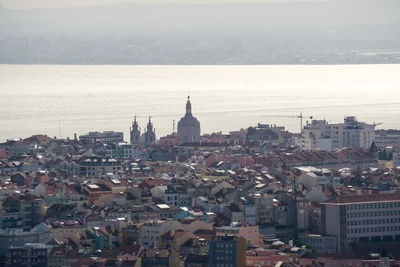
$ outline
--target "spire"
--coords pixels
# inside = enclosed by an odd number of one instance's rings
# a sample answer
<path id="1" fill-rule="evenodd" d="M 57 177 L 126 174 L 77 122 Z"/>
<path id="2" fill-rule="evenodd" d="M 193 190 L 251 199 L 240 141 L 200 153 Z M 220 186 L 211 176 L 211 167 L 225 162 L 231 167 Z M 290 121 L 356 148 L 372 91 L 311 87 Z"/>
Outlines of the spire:
<path id="1" fill-rule="evenodd" d="M 186 115 L 192 115 L 191 110 L 190 96 L 187 97 L 186 110 Z"/>
<path id="2" fill-rule="evenodd" d="M 149 116 L 149 121 L 147 127 L 147 131 L 149 132 L 153 131 L 153 128 L 151 120 L 151 116 Z"/>

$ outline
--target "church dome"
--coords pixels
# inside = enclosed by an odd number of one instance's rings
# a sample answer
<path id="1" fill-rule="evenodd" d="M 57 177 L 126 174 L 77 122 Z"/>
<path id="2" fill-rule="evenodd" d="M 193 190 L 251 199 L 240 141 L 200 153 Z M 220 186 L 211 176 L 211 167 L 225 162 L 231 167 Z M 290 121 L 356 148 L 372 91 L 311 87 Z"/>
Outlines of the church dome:
<path id="1" fill-rule="evenodd" d="M 179 143 L 192 142 L 199 142 L 200 140 L 200 124 L 198 120 L 194 117 L 193 116 L 191 110 L 191 104 L 189 96 L 188 97 L 186 105 L 186 112 L 185 116 L 181 118 L 181 119 L 178 123 L 178 127 Z"/>

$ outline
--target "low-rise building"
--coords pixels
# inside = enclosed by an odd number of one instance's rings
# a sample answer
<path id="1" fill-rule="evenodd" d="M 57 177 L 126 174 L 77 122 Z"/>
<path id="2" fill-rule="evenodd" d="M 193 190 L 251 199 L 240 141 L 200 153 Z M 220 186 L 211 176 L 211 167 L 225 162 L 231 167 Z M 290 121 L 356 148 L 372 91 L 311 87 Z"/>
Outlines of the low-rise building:
<path id="1" fill-rule="evenodd" d="M 88 144 L 92 144 L 96 142 L 100 142 L 105 144 L 110 143 L 118 143 L 123 142 L 123 132 L 106 131 L 104 132 L 89 132 L 88 134 L 79 136 L 79 140 L 83 142 L 81 143 Z"/>
<path id="2" fill-rule="evenodd" d="M 107 174 L 112 174 L 117 175 L 122 172 L 122 167 L 121 162 L 115 159 L 104 158 L 100 157 L 90 157 L 80 162 L 79 169 L 79 174 L 86 177 L 90 177 L 99 178 L 107 176 Z"/>

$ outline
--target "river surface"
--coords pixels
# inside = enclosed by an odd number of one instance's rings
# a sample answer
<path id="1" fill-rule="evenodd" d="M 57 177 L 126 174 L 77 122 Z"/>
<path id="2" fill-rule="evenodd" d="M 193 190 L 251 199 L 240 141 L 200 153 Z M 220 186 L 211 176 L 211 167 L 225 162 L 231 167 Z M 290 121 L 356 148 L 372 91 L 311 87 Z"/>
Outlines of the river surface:
<path id="1" fill-rule="evenodd" d="M 345 115 L 356 115 L 359 121 L 381 123 L 378 128 L 400 128 L 400 65 L 286 65 L 256 66 L 187 66 L 71 65 L 0 65 L 0 142 L 8 139 L 25 138 L 35 134 L 44 134 L 61 137 L 72 137 L 74 133 L 81 135 L 91 131 L 102 131 L 106 130 L 123 131 L 125 140 L 129 140 L 129 129 L 135 113 L 141 129 L 145 128 L 150 115 L 158 138 L 173 131 L 173 120 L 178 121 L 185 111 L 185 103 L 189 93 L 191 99 L 193 115 L 200 121 L 202 134 L 220 131 L 225 133 L 261 123 L 285 126 L 288 130 L 296 132 L 300 131 L 300 120 L 294 117 L 302 112 L 305 116 L 304 123 L 312 117 L 318 119 L 325 119 L 333 123 L 342 122 Z"/>

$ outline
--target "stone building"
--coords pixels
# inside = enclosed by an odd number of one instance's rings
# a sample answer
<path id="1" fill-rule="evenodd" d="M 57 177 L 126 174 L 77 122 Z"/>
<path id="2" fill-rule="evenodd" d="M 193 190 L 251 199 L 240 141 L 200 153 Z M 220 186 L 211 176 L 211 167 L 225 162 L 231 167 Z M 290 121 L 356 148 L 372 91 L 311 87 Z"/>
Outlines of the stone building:
<path id="1" fill-rule="evenodd" d="M 186 112 L 185 116 L 181 118 L 181 119 L 178 123 L 178 127 L 179 143 L 181 144 L 187 142 L 200 142 L 200 124 L 198 120 L 192 115 L 190 98 L 189 95 L 187 100 L 186 107 Z"/>
<path id="2" fill-rule="evenodd" d="M 139 144 L 140 140 L 140 130 L 138 124 L 136 120 L 136 116 L 134 116 L 134 122 L 132 123 L 132 127 L 130 129 L 130 140 L 131 144 Z"/>
<path id="3" fill-rule="evenodd" d="M 155 129 L 154 129 L 151 121 L 151 117 L 149 117 L 149 121 L 147 125 L 146 130 L 142 135 L 141 131 L 136 120 L 136 115 L 130 129 L 130 140 L 131 144 L 135 144 L 137 145 L 141 144 L 144 145 L 148 145 L 154 143 L 156 140 Z"/>

